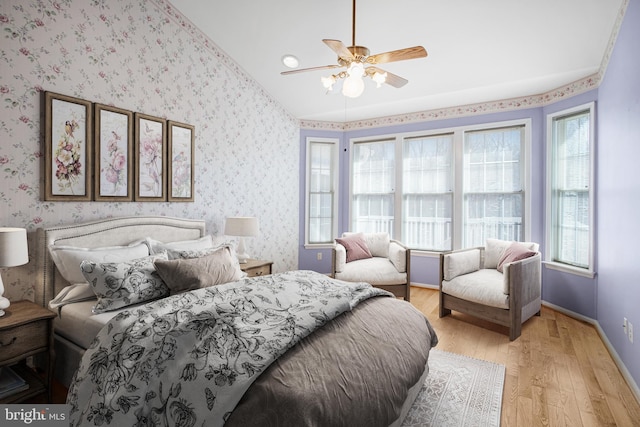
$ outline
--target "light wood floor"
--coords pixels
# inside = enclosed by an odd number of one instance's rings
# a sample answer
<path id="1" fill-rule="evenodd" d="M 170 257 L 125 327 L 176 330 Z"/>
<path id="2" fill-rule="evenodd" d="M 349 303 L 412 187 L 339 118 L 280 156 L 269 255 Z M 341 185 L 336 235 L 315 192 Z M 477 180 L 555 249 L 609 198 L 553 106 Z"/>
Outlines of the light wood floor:
<path id="1" fill-rule="evenodd" d="M 502 406 L 501 425 L 505 427 L 558 426 L 640 426 L 640 406 L 602 341 L 596 329 L 590 324 L 574 319 L 543 306 L 540 318 L 535 316 L 523 325 L 521 336 L 513 342 L 509 341 L 507 328 L 455 312 L 441 319 L 438 316 L 439 303 L 437 290 L 411 287 L 411 303 L 428 317 L 438 335 L 439 340 L 438 349 L 506 365 L 506 373 Z"/>

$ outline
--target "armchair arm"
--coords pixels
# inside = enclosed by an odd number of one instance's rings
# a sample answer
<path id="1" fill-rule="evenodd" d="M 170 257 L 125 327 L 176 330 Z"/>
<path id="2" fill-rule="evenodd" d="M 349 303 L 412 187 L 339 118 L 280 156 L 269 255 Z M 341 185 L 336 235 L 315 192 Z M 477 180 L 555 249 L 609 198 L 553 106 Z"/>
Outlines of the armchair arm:
<path id="1" fill-rule="evenodd" d="M 503 267 L 504 283 L 504 293 L 510 295 L 518 292 L 520 297 L 516 299 L 523 301 L 523 306 L 541 296 L 541 254 L 537 253 L 536 255 L 525 259 L 507 264 Z"/>
<path id="2" fill-rule="evenodd" d="M 346 248 L 342 245 L 336 242 L 332 250 L 332 276 L 335 277 L 335 272 L 339 273 L 343 271 L 344 267 L 346 264 Z"/>
<path id="3" fill-rule="evenodd" d="M 410 249 L 406 246 L 400 242 L 395 240 L 391 240 L 389 247 L 389 259 L 394 266 L 398 272 L 403 273 L 408 271 L 408 258 L 410 255 Z"/>

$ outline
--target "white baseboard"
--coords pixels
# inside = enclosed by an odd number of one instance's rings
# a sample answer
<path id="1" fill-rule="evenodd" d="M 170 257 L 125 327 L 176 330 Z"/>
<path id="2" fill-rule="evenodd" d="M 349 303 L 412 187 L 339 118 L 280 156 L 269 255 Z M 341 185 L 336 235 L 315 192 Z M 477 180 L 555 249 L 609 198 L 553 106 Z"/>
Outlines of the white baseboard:
<path id="1" fill-rule="evenodd" d="M 411 286 L 430 289 L 439 290 L 439 286 L 437 285 L 425 284 L 421 283 L 411 282 L 410 286 Z"/>
<path id="2" fill-rule="evenodd" d="M 640 403 L 640 389 L 616 351 L 601 327 L 598 321 L 582 315 L 545 301 L 542 301 L 543 305 L 568 316 L 576 319 L 581 320 L 594 326 L 605 346 L 611 355 L 614 361 L 638 402 Z"/>

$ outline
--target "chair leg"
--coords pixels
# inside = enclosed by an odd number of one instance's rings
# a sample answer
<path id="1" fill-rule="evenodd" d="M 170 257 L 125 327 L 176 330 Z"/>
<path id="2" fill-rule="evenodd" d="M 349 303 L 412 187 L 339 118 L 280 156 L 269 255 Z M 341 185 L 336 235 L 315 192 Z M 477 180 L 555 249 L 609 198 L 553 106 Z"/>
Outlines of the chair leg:
<path id="1" fill-rule="evenodd" d="M 509 336 L 510 340 L 511 341 L 512 341 L 518 338 L 521 334 L 521 329 L 522 325 L 518 323 L 519 324 L 512 325 L 509 330 L 510 334 Z"/>
<path id="2" fill-rule="evenodd" d="M 539 311 L 534 315 L 538 316 L 541 316 L 541 311 Z"/>
<path id="3" fill-rule="evenodd" d="M 410 302 L 410 286 L 408 283 L 406 286 L 405 293 L 405 298 L 404 296 L 405 301 Z"/>

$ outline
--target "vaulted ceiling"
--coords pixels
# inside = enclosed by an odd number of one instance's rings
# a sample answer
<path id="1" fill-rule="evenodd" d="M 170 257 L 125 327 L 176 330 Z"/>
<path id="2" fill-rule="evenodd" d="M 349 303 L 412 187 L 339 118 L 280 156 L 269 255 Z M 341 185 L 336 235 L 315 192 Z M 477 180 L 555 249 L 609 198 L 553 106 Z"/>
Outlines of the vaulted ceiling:
<path id="1" fill-rule="evenodd" d="M 367 79 L 365 91 L 358 99 L 346 98 L 337 91 L 327 94 L 320 81 L 321 76 L 329 76 L 333 70 L 313 71 L 285 76 L 279 73 L 288 70 L 280 61 L 284 54 L 292 54 L 299 58 L 300 68 L 336 64 L 337 55 L 323 43 L 321 39 L 338 39 L 349 47 L 352 37 L 352 0 L 265 0 L 171 0 L 172 4 L 227 54 L 289 112 L 298 119 L 341 122 L 366 119 L 539 94 L 558 88 L 598 72 L 605 56 L 624 0 L 448 0 L 359 0 L 356 9 L 356 44 L 368 47 L 373 54 L 419 45 L 425 46 L 428 57 L 380 65 L 384 70 L 408 79 L 409 83 L 399 89 L 386 85 L 378 89 Z"/>

